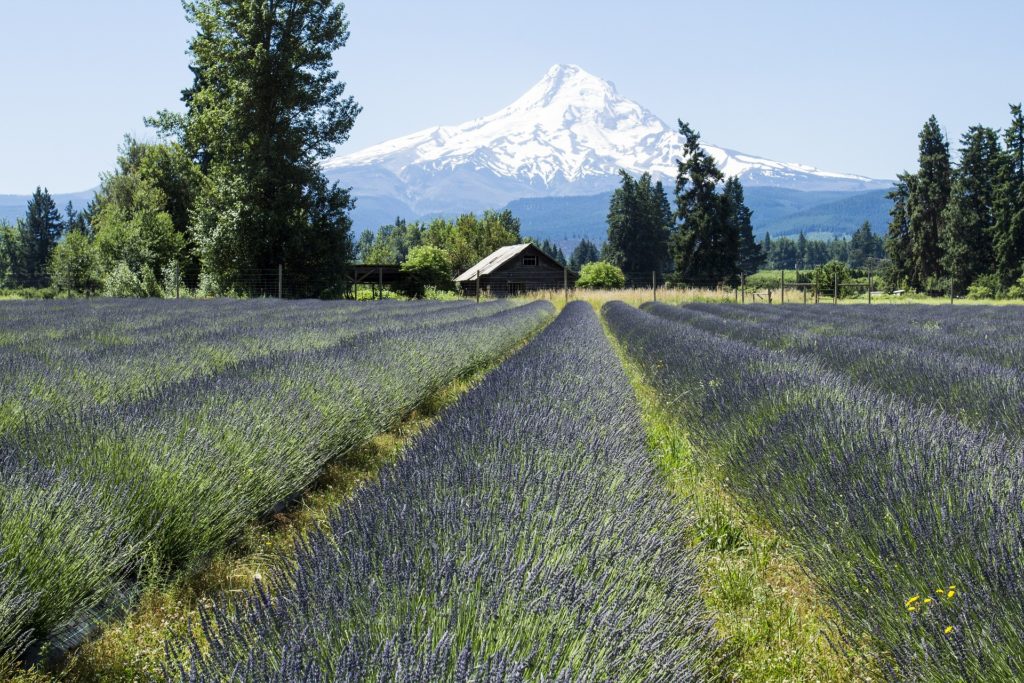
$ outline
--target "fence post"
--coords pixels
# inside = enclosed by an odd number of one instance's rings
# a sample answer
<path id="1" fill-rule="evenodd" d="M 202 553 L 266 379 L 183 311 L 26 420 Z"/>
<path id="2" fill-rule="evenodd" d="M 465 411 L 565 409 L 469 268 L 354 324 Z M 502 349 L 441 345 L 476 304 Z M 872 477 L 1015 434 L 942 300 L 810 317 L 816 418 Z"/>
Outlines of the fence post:
<path id="1" fill-rule="evenodd" d="M 480 272 L 478 269 L 476 276 L 476 302 L 479 303 L 481 296 L 481 287 Z"/>
<path id="2" fill-rule="evenodd" d="M 657 296 L 656 289 L 657 291 L 656 271 L 652 271 L 652 287 L 653 301 L 657 303 Z"/>
<path id="3" fill-rule="evenodd" d="M 868 304 L 870 305 L 872 302 L 872 291 L 873 287 L 872 280 L 873 272 L 869 267 L 868 274 Z"/>
<path id="4" fill-rule="evenodd" d="M 382 266 L 378 266 L 378 289 L 380 300 L 384 300 L 383 293 L 383 275 Z"/>
<path id="5" fill-rule="evenodd" d="M 780 304 L 785 304 L 785 269 L 781 270 L 780 283 Z"/>
<path id="6" fill-rule="evenodd" d="M 834 299 L 833 301 L 834 305 L 838 303 L 838 289 L 839 285 L 838 278 L 838 273 L 834 273 Z"/>
<path id="7" fill-rule="evenodd" d="M 569 298 L 568 293 L 568 271 L 566 266 L 563 266 L 563 285 L 565 298 L 565 302 L 568 303 Z"/>
<path id="8" fill-rule="evenodd" d="M 180 266 L 176 261 L 175 266 L 175 299 L 180 299 Z"/>
<path id="9" fill-rule="evenodd" d="M 741 294 L 742 298 L 741 303 L 745 303 L 745 273 L 741 273 Z"/>
<path id="10" fill-rule="evenodd" d="M 954 285 L 955 269 L 954 272 L 951 272 L 950 279 L 949 287 L 950 305 L 954 304 Z"/>
<path id="11" fill-rule="evenodd" d="M 278 271 L 278 298 L 283 300 L 283 264 L 279 264 Z"/>

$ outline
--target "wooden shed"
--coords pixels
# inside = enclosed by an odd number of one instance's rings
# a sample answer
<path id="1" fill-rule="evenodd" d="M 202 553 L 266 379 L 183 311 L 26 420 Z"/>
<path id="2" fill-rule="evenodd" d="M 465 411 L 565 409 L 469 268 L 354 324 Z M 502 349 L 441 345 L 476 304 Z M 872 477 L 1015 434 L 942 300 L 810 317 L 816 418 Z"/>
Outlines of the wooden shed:
<path id="1" fill-rule="evenodd" d="M 483 292 L 498 296 L 512 296 L 532 291 L 558 289 L 575 286 L 578 275 L 558 262 L 533 244 L 525 243 L 500 248 L 458 276 L 456 280 L 465 295 L 476 295 L 478 286 Z"/>

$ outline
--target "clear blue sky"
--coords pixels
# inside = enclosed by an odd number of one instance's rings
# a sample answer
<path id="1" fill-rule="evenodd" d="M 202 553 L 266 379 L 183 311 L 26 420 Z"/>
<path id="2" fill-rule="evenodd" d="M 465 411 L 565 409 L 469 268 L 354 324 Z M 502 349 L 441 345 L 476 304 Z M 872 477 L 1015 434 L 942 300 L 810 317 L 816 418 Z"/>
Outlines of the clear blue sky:
<path id="1" fill-rule="evenodd" d="M 1008 119 L 1008 103 L 1024 100 L 1024 3 L 1015 0 L 929 1 L 738 0 L 733 2 L 570 0 L 352 0 L 347 3 L 353 37 L 335 59 L 343 79 L 364 108 L 345 152 L 434 125 L 457 123 L 495 111 L 519 96 L 554 63 L 574 63 L 616 83 L 621 93 L 640 102 L 669 122 L 681 117 L 696 126 L 710 142 L 759 156 L 888 178 L 916 163 L 916 135 L 926 118 L 934 112 L 954 141 L 971 123 L 1002 127 Z M 180 90 L 190 82 L 185 44 L 192 31 L 177 0 L 13 0 L 0 4 L 0 193 L 29 193 L 38 183 L 60 193 L 94 187 L 99 173 L 111 167 L 123 134 L 150 136 L 141 119 L 161 108 L 178 108 Z"/>

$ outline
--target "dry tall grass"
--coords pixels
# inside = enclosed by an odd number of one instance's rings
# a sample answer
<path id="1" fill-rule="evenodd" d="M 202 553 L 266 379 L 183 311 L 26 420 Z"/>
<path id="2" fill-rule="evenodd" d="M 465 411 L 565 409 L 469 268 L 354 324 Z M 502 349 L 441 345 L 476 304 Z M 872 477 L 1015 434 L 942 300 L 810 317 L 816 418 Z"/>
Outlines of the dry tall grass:
<path id="1" fill-rule="evenodd" d="M 651 288 L 633 288 L 627 289 L 593 290 L 577 288 L 568 292 L 568 301 L 578 300 L 587 302 L 599 309 L 605 303 L 611 301 L 622 301 L 636 307 L 655 298 Z M 692 302 L 725 302 L 734 300 L 734 291 L 729 289 L 669 288 L 659 288 L 656 293 L 657 301 L 673 304 Z M 522 296 L 522 300 L 549 300 L 559 305 L 567 300 L 563 289 L 530 292 Z"/>

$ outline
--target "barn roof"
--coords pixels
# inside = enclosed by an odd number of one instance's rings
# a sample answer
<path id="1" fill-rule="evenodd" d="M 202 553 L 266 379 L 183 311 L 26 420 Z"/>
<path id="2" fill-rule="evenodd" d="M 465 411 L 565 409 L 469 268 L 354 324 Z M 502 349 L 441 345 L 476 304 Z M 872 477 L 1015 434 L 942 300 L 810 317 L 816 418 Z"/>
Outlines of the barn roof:
<path id="1" fill-rule="evenodd" d="M 471 281 L 476 279 L 478 275 L 482 276 L 490 274 L 531 246 L 529 243 L 520 244 L 501 247 L 455 278 L 455 282 Z"/>

